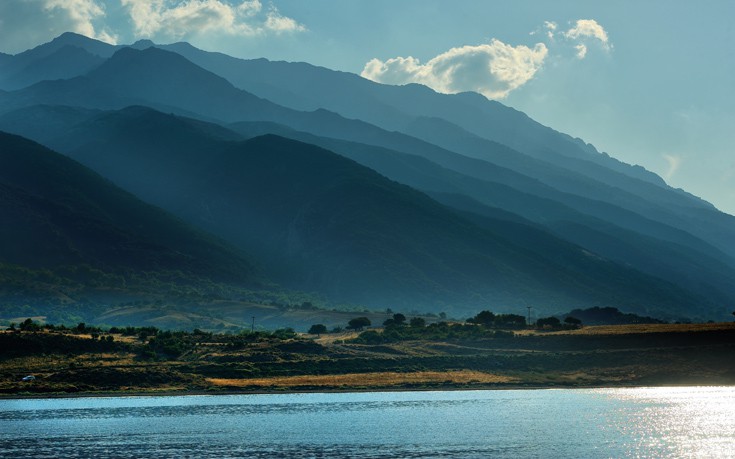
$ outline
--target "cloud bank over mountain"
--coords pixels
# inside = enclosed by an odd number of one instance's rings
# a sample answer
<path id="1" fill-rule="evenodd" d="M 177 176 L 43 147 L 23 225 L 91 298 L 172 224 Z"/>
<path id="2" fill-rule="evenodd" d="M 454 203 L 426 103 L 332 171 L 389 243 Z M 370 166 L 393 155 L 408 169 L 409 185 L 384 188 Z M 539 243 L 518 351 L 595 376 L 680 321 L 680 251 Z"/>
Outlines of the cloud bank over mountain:
<path id="1" fill-rule="evenodd" d="M 606 30 L 595 19 L 579 19 L 567 30 L 560 30 L 558 23 L 545 20 L 543 28 L 548 44 L 540 42 L 530 47 L 522 45 L 513 46 L 495 38 L 486 44 L 464 46 L 452 48 L 424 63 L 412 56 L 390 58 L 385 61 L 375 58 L 366 63 L 361 76 L 380 83 L 401 85 L 411 83 L 423 84 L 439 92 L 450 94 L 469 91 L 481 93 L 490 99 L 502 99 L 534 78 L 550 57 L 550 46 L 572 46 L 577 59 L 582 60 L 587 56 L 588 46 L 593 42 L 598 42 L 604 51 L 608 51 L 613 48 Z M 530 35 L 536 35 L 537 30 Z"/>
<path id="2" fill-rule="evenodd" d="M 398 57 L 382 61 L 374 58 L 366 64 L 360 76 L 382 83 L 395 84 L 420 83 L 444 93 L 455 93 L 469 91 L 478 92 L 492 99 L 501 99 L 530 80 L 543 65 L 548 53 L 547 46 L 539 42 L 532 48 L 523 45 L 513 46 L 494 38 L 489 44 L 453 48 L 433 58 L 424 64 L 414 57 Z"/>
<path id="3" fill-rule="evenodd" d="M 144 38 L 160 41 L 175 41 L 195 38 L 216 39 L 264 37 L 298 33 L 308 30 L 305 25 L 282 13 L 272 1 L 264 5 L 260 0 L 129 0 L 7 0 L 0 2 L 0 41 L 3 45 L 3 52 L 13 52 L 22 50 L 67 31 L 71 31 L 112 44 Z"/>
<path id="4" fill-rule="evenodd" d="M 175 2 L 168 0 L 120 0 L 129 13 L 137 36 L 165 38 L 178 40 L 204 33 L 225 34 L 239 36 L 251 36 L 269 33 L 297 32 L 305 30 L 304 26 L 291 18 L 281 15 L 277 8 L 272 4 L 264 10 L 262 3 L 258 0 L 245 0 L 238 3 L 227 3 L 220 0 L 199 0 L 187 2 Z"/>

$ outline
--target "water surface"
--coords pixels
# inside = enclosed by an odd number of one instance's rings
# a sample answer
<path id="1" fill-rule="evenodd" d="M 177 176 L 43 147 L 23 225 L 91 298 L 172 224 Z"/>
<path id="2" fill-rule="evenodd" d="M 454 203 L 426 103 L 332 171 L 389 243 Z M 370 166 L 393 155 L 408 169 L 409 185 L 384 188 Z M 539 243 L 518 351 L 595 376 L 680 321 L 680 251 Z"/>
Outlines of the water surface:
<path id="1" fill-rule="evenodd" d="M 735 457 L 735 387 L 689 387 L 671 388 L 462 391 L 196 396 L 0 400 L 0 457 L 85 457 L 171 457 L 329 458 L 334 457 L 380 458 L 576 457 Z"/>

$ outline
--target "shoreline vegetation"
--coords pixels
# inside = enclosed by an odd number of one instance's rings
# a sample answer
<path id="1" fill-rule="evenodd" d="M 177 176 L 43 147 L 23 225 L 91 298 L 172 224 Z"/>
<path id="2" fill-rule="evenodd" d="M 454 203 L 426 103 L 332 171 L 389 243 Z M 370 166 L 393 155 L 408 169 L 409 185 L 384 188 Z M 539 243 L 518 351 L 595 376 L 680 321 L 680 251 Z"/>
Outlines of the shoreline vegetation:
<path id="1" fill-rule="evenodd" d="M 697 385 L 714 386 L 735 385 L 735 323 L 679 324 L 646 324 L 569 327 L 565 329 L 495 329 L 475 323 L 421 324 L 421 330 L 411 330 L 411 325 L 391 324 L 382 328 L 316 335 L 298 334 L 289 329 L 228 335 L 195 330 L 191 332 L 160 331 L 152 327 L 100 329 L 82 324 L 73 328 L 45 326 L 26 321 L 24 328 L 0 332 L 0 398 L 45 398 L 49 397 L 191 395 L 428 390 L 590 388 Z M 32 374 L 33 380 L 22 381 Z"/>

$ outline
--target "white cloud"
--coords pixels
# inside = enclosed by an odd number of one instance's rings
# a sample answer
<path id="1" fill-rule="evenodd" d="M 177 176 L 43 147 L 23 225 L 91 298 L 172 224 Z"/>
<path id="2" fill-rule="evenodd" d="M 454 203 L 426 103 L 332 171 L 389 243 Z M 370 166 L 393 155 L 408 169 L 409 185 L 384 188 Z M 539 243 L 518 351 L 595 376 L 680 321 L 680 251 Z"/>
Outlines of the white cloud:
<path id="1" fill-rule="evenodd" d="M 270 32 L 277 33 L 305 31 L 305 27 L 294 20 L 284 16 L 272 5 L 264 15 L 262 4 L 259 0 L 241 0 L 237 3 L 233 4 L 224 0 L 191 0 L 187 1 L 163 0 L 121 0 L 122 5 L 128 9 L 137 36 L 151 38 L 172 39 L 176 40 L 208 33 L 218 33 L 237 36 L 253 36 Z"/>
<path id="2" fill-rule="evenodd" d="M 274 8 L 271 8 L 267 15 L 267 17 L 264 25 L 266 29 L 277 33 L 288 32 L 296 32 L 305 31 L 306 28 L 291 18 L 283 16 Z"/>
<path id="3" fill-rule="evenodd" d="M 237 7 L 238 12 L 246 17 L 252 17 L 256 15 L 262 11 L 262 3 L 258 0 L 252 0 L 250 1 L 244 1 L 239 5 Z"/>
<path id="4" fill-rule="evenodd" d="M 532 48 L 524 46 L 511 46 L 494 38 L 489 44 L 454 48 L 433 58 L 423 65 L 414 57 L 399 57 L 386 60 L 373 59 L 366 64 L 361 75 L 376 82 L 395 84 L 421 83 L 443 93 L 455 93 L 469 91 L 477 92 L 493 99 L 501 99 L 530 80 L 542 66 L 548 52 L 545 44 L 539 43 Z"/>
<path id="5" fill-rule="evenodd" d="M 601 43 L 604 49 L 609 50 L 611 46 L 608 35 L 603 27 L 593 19 L 580 19 L 576 21 L 576 25 L 563 33 L 565 37 L 575 40 L 584 39 L 596 39 Z"/>
<path id="6" fill-rule="evenodd" d="M 232 42 L 239 37 L 263 37 L 296 33 L 307 29 L 295 20 L 280 13 L 278 9 L 269 2 L 264 5 L 260 0 L 0 0 L 0 52 L 17 53 L 53 39 L 63 33 L 70 31 L 111 43 L 132 42 L 139 38 L 149 38 L 163 42 L 190 38 L 198 43 L 213 43 Z"/>
<path id="7" fill-rule="evenodd" d="M 577 49 L 577 53 L 576 55 L 579 60 L 584 59 L 587 53 L 587 49 L 586 45 L 582 44 L 579 44 L 575 46 L 576 51 Z"/>
<path id="8" fill-rule="evenodd" d="M 547 37 L 551 40 L 555 39 L 554 38 L 554 34 L 557 29 L 558 26 L 556 22 L 550 21 L 545 21 L 544 24 L 545 29 L 546 27 L 547 33 L 546 31 Z"/>
<path id="9" fill-rule="evenodd" d="M 669 154 L 662 154 L 662 158 L 667 162 L 667 168 L 663 175 L 667 181 L 671 180 L 676 173 L 680 167 L 683 158 L 680 156 Z"/>
<path id="10" fill-rule="evenodd" d="M 53 15 L 60 14 L 66 17 L 60 18 L 69 23 L 69 26 L 71 31 L 114 44 L 117 42 L 117 37 L 109 31 L 103 28 L 101 29 L 95 27 L 94 23 L 105 18 L 105 11 L 103 5 L 94 0 L 43 0 L 43 9 L 45 13 Z"/>

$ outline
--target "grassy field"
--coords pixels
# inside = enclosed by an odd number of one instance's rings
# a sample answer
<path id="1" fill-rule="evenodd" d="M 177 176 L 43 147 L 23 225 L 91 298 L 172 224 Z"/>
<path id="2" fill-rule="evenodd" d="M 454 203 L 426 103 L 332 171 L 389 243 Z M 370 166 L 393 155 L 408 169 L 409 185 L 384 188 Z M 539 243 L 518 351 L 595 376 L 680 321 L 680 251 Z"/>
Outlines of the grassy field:
<path id="1" fill-rule="evenodd" d="M 165 337 L 157 336 L 158 348 L 150 338 L 116 335 L 109 339 L 92 339 L 91 334 L 73 335 L 48 332 L 0 332 L 0 393 L 8 395 L 126 393 L 316 390 L 359 390 L 392 389 L 554 387 L 665 385 L 735 385 L 735 323 L 716 324 L 599 326 L 563 331 L 515 331 L 515 336 L 498 339 L 417 340 L 375 345 L 353 343 L 356 333 L 282 338 L 262 337 L 255 340 L 223 335 L 180 335 L 177 347 L 161 347 Z M 22 377 L 33 374 L 35 381 L 23 382 Z"/>
<path id="2" fill-rule="evenodd" d="M 464 370 L 438 372 L 434 371 L 420 371 L 405 373 L 395 372 L 354 373 L 338 375 L 306 375 L 282 377 L 230 379 L 216 378 L 207 378 L 208 382 L 215 386 L 232 389 L 253 388 L 293 388 L 314 387 L 337 388 L 385 388 L 398 387 L 410 384 L 492 384 L 517 382 L 515 378 L 478 371 Z"/>
<path id="3" fill-rule="evenodd" d="M 606 325 L 586 326 L 578 329 L 553 331 L 533 330 L 524 330 L 515 332 L 520 335 L 563 335 L 567 334 L 576 335 L 600 335 L 623 334 L 657 333 L 668 332 L 694 332 L 724 330 L 735 330 L 735 322 L 728 323 L 708 323 L 686 324 L 640 324 L 618 325 Z"/>

